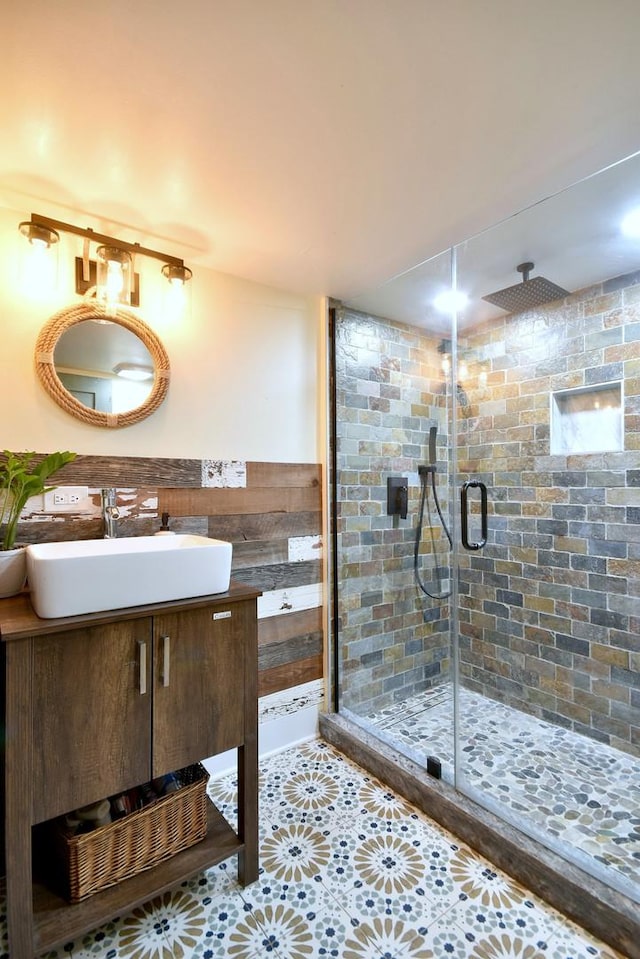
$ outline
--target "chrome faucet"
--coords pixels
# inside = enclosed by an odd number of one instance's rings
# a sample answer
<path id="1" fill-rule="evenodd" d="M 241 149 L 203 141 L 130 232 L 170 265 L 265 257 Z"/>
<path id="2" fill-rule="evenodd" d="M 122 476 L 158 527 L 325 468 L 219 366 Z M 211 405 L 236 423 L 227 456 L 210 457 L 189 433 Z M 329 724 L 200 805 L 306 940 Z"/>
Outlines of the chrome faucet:
<path id="1" fill-rule="evenodd" d="M 116 488 L 103 488 L 101 491 L 102 509 L 102 513 L 104 524 L 104 531 L 103 538 L 117 538 L 117 521 L 120 516 L 119 510 L 116 504 Z"/>

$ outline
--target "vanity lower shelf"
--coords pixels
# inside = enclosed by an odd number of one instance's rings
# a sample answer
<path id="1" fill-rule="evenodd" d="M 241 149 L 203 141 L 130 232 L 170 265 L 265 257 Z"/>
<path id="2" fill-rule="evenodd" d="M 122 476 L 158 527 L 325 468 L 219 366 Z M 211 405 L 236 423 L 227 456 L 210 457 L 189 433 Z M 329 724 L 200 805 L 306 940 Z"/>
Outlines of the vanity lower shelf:
<path id="1" fill-rule="evenodd" d="M 202 841 L 154 867 L 100 892 L 79 903 L 71 905 L 46 887 L 39 884 L 33 886 L 33 942 L 35 955 L 70 941 L 80 935 L 93 930 L 116 915 L 130 912 L 135 906 L 145 902 L 175 886 L 186 879 L 244 850 L 244 845 L 213 804 L 209 800 L 207 836 Z"/>

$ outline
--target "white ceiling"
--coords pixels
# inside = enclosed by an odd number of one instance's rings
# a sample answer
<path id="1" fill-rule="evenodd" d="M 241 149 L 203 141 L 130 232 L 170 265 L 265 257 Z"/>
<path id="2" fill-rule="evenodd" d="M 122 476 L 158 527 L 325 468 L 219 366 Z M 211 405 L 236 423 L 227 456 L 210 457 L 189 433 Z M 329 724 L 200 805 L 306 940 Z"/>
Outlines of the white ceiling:
<path id="1" fill-rule="evenodd" d="M 458 310 L 457 325 L 460 330 L 505 315 L 506 311 L 485 301 L 484 296 L 522 283 L 523 277 L 517 270 L 517 264 L 534 263 L 530 278 L 544 277 L 571 293 L 609 279 L 640 272 L 640 238 L 626 235 L 621 227 L 626 214 L 640 209 L 640 157 L 639 153 L 603 170 L 475 235 L 455 247 L 456 288 L 467 297 L 467 303 Z M 427 329 L 435 333 L 451 335 L 451 314 L 436 309 L 436 298 L 451 286 L 455 254 L 448 250 L 345 302 L 350 307 Z"/>
<path id="2" fill-rule="evenodd" d="M 352 298 L 499 220 L 640 148 L 640 0 L 351 0 L 103 0 L 3 0 L 0 69 L 0 202 L 19 210 L 51 215 L 182 256 L 195 272 L 200 264 L 293 291 Z M 518 279 L 514 272 L 494 290 Z M 508 270 L 520 261 L 509 252 Z"/>

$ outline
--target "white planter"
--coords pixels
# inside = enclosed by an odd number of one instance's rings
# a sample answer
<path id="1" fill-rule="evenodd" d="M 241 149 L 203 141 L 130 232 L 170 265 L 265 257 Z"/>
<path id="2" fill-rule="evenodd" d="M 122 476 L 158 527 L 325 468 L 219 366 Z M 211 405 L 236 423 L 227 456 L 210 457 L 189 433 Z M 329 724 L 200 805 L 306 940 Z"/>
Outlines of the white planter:
<path id="1" fill-rule="evenodd" d="M 25 585 L 27 572 L 26 565 L 26 548 L 18 548 L 5 551 L 0 550 L 0 598 L 6 598 L 15 595 L 21 591 Z"/>

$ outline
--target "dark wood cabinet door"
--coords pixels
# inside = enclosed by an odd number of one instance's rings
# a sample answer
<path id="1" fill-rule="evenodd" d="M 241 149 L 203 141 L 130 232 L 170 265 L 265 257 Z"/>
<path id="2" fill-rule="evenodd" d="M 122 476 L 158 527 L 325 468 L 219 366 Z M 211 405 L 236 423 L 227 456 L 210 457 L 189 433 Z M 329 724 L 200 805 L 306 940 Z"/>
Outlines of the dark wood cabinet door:
<path id="1" fill-rule="evenodd" d="M 175 614 L 160 614 L 154 620 L 155 662 L 152 761 L 154 777 L 229 749 L 242 745 L 245 734 L 245 667 L 246 643 L 255 640 L 255 603 L 247 602 L 216 605 Z"/>
<path id="2" fill-rule="evenodd" d="M 33 642 L 34 808 L 34 823 L 102 799 L 150 779 L 151 723 L 152 694 L 151 685 L 152 624 L 150 617 L 69 631 L 39 638 Z"/>

